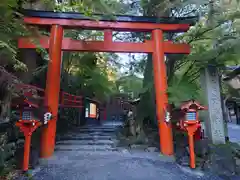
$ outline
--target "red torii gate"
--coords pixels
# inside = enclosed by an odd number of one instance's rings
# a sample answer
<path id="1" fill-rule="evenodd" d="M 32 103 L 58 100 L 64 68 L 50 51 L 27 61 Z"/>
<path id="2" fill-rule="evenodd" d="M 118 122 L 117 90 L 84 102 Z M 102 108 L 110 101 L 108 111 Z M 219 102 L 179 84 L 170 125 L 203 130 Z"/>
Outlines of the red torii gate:
<path id="1" fill-rule="evenodd" d="M 164 41 L 163 32 L 184 32 L 188 30 L 191 24 L 195 23 L 195 17 L 185 18 L 159 18 L 149 17 L 127 16 L 116 16 L 114 20 L 105 19 L 99 15 L 97 15 L 99 20 L 95 20 L 78 13 L 70 13 L 48 12 L 43 11 L 23 10 L 25 24 L 40 26 L 46 26 L 51 27 L 51 32 L 50 37 L 45 36 L 37 37 L 41 46 L 49 50 L 50 59 L 48 67 L 47 80 L 47 84 L 45 92 L 45 101 L 51 109 L 54 116 L 58 113 L 58 105 L 60 85 L 61 51 L 78 51 L 101 52 L 120 52 L 143 53 L 152 53 L 153 57 L 154 80 L 156 95 L 156 105 L 159 128 L 161 152 L 165 155 L 173 155 L 173 141 L 171 124 L 165 121 L 165 113 L 168 100 L 166 91 L 167 89 L 167 82 L 165 62 L 165 54 L 170 53 L 179 53 L 186 54 L 190 53 L 190 47 L 186 44 L 175 44 L 169 41 Z M 93 30 L 104 30 L 104 41 L 80 41 L 64 37 L 64 29 L 75 29 L 77 28 Z M 53 154 L 55 145 L 56 123 L 57 119 L 55 117 L 42 132 L 41 145 L 41 157 L 48 157 Z M 118 42 L 113 42 L 112 37 L 112 30 L 118 31 L 139 32 L 151 32 L 152 36 L 152 40 L 147 40 L 142 43 Z M 30 38 L 24 37 L 19 38 L 18 48 L 36 48 L 37 46 L 32 42 Z"/>

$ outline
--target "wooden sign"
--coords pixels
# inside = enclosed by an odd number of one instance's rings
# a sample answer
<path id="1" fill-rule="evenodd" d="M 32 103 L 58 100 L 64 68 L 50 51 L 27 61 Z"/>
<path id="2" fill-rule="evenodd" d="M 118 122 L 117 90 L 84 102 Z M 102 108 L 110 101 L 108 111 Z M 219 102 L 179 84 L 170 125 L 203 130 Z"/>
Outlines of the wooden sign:
<path id="1" fill-rule="evenodd" d="M 96 110 L 96 104 L 92 103 L 90 103 L 90 113 L 89 117 L 92 118 L 96 118 L 97 111 Z"/>

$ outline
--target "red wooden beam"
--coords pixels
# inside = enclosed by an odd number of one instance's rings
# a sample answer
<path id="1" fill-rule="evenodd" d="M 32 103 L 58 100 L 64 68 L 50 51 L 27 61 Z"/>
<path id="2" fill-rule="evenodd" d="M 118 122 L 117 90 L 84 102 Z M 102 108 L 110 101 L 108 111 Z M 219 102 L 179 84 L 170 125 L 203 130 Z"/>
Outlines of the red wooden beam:
<path id="1" fill-rule="evenodd" d="M 48 107 L 53 115 L 53 116 L 52 120 L 48 122 L 48 126 L 45 126 L 42 128 L 41 141 L 40 156 L 43 158 L 51 157 L 54 151 L 55 145 L 56 128 L 59 103 L 60 82 L 61 76 L 61 60 L 62 52 L 61 54 L 62 41 L 64 33 L 63 31 L 63 27 L 59 25 L 52 25 L 51 30 L 49 42 L 49 57 L 50 61 L 48 63 L 48 67 L 46 84 L 45 93 L 45 102 Z"/>
<path id="2" fill-rule="evenodd" d="M 112 30 L 104 30 L 104 41 L 108 42 L 112 42 L 112 37 L 113 39 L 112 34 Z"/>
<path id="3" fill-rule="evenodd" d="M 153 31 L 152 36 L 154 47 L 154 51 L 152 55 L 153 61 L 153 68 L 154 80 L 156 99 L 156 112 L 159 129 L 160 143 L 160 147 L 162 154 L 167 155 L 173 155 L 173 140 L 171 124 L 165 121 L 166 117 L 166 113 L 168 112 L 168 107 L 167 86 L 167 82 L 166 65 L 164 60 L 165 56 L 164 57 L 165 52 L 164 47 L 165 45 L 163 41 L 164 38 L 163 31 L 157 29 Z"/>
<path id="4" fill-rule="evenodd" d="M 65 51 L 81 51 L 102 52 L 120 52 L 125 53 L 123 52 L 142 53 L 152 53 L 153 51 L 153 45 L 152 41 L 146 41 L 143 43 L 139 43 L 119 42 L 115 42 L 93 41 L 83 41 L 75 40 L 68 38 L 63 38 L 62 46 L 62 50 Z M 167 54 L 176 53 L 189 54 L 190 52 L 190 46 L 186 44 L 175 44 L 169 41 L 165 41 L 164 44 L 164 52 Z M 19 48 L 29 48 L 27 49 L 37 48 L 37 46 L 29 39 L 31 38 L 19 38 L 18 45 Z M 49 47 L 49 38 L 47 37 L 42 37 L 38 42 L 41 46 L 42 47 L 48 49 Z"/>
<path id="5" fill-rule="evenodd" d="M 164 46 L 164 48 L 163 46 L 165 54 L 190 54 L 191 50 L 190 45 L 182 43 L 180 44 L 176 44 L 170 41 L 165 41 L 163 42 Z"/>
<path id="6" fill-rule="evenodd" d="M 70 28 L 75 28 L 77 27 L 83 29 L 91 29 L 98 30 L 109 29 L 119 31 L 132 31 L 130 32 L 137 31 L 139 32 L 144 31 L 151 31 L 155 29 L 160 29 L 164 31 L 171 31 L 184 32 L 188 30 L 190 26 L 189 24 L 159 24 L 153 23 L 123 22 L 116 22 L 96 21 L 84 20 L 64 19 L 49 18 L 29 17 L 24 17 L 24 21 L 26 24 L 37 25 L 44 25 L 42 26 L 50 25 L 54 25 L 56 24 Z"/>
<path id="7" fill-rule="evenodd" d="M 64 108 L 83 108 L 85 106 L 81 105 L 70 105 L 60 104 L 59 107 Z"/>

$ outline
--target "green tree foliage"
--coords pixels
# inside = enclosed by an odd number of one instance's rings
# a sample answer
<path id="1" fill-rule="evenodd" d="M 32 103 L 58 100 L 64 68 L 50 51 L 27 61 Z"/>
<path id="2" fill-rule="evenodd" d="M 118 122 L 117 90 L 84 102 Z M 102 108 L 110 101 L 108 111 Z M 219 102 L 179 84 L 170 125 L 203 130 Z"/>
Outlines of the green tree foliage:
<path id="1" fill-rule="evenodd" d="M 17 57 L 17 51 L 18 53 L 17 46 L 17 38 L 27 32 L 24 25 L 23 24 L 21 18 L 21 14 L 19 14 L 16 10 L 19 6 L 16 0 L 1 0 L 0 5 L 0 65 L 5 66 L 11 63 L 14 65 L 14 68 L 19 69 L 23 69 L 27 70 L 23 63 L 20 62 Z"/>
<path id="2" fill-rule="evenodd" d="M 138 98 L 139 94 L 141 93 L 142 85 L 142 78 L 140 78 L 133 74 L 125 76 L 123 76 L 119 78 L 116 82 L 116 85 L 119 91 L 123 93 L 131 94 L 132 98 Z"/>
<path id="3" fill-rule="evenodd" d="M 119 58 L 115 54 L 99 53 L 79 53 L 73 52 L 71 53 L 65 52 L 63 58 L 63 68 L 62 89 L 66 90 L 73 93 L 79 93 L 89 97 L 94 97 L 100 100 L 105 99 L 108 95 L 117 90 L 115 85 L 114 78 L 115 75 L 117 62 L 115 61 Z M 97 18 L 93 16 L 93 13 L 101 13 L 103 12 L 111 18 L 112 13 L 116 13 L 113 11 L 115 10 L 119 12 L 121 8 L 119 9 L 120 2 L 114 1 L 105 1 L 101 0 L 95 1 L 90 1 L 87 0 L 83 1 L 65 1 L 61 3 L 57 4 L 55 9 L 58 11 L 73 11 L 83 13 L 87 16 L 93 17 L 93 19 L 97 20 Z M 103 32 L 99 31 L 70 30 L 65 31 L 65 36 L 76 40 L 103 40 Z"/>
<path id="4" fill-rule="evenodd" d="M 92 16 L 94 12 L 95 13 L 99 13 L 107 16 L 110 18 L 111 18 L 113 14 L 124 14 L 129 8 L 124 1 L 125 0 L 118 0 L 120 1 L 114 0 L 71 0 L 67 0 L 56 4 L 56 10 L 59 11 L 73 11 L 83 13 L 87 16 Z"/>
<path id="5" fill-rule="evenodd" d="M 240 55 L 238 49 L 240 48 L 239 39 L 239 3 L 236 1 L 231 1 L 231 3 L 215 3 L 209 4 L 209 10 L 207 14 L 201 18 L 199 22 L 186 33 L 184 35 L 177 38 L 177 41 L 182 41 L 186 42 L 190 44 L 192 48 L 192 52 L 189 56 L 185 56 L 179 60 L 174 71 L 179 73 L 180 72 L 184 73 L 185 76 L 189 77 L 189 81 L 192 83 L 198 83 L 198 81 L 201 69 L 209 65 L 213 65 L 221 69 L 227 65 L 238 65 L 240 61 L 239 56 Z"/>
<path id="6" fill-rule="evenodd" d="M 138 110 L 138 117 L 137 119 L 139 124 L 143 124 L 143 120 L 147 120 L 147 122 L 151 122 L 154 124 L 156 117 L 155 95 L 154 80 L 153 73 L 153 69 L 152 56 L 150 55 L 149 54 L 146 63 L 146 65 L 144 73 L 143 85 L 140 103 L 139 104 L 137 108 Z"/>
<path id="7" fill-rule="evenodd" d="M 107 94 L 116 91 L 114 80 L 110 80 L 108 72 L 112 69 L 109 67 L 103 65 L 107 63 L 108 59 L 109 61 L 108 57 L 101 56 L 101 54 L 95 53 L 65 53 L 63 60 L 63 79 L 62 88 L 70 92 L 74 93 L 79 92 L 79 93 L 89 97 L 97 97 L 98 99 L 102 99 L 106 98 Z"/>
<path id="8" fill-rule="evenodd" d="M 117 89 L 114 78 L 111 76 L 116 76 L 117 71 L 121 68 L 121 63 L 119 63 L 119 59 L 116 54 L 96 53 L 92 54 L 88 53 L 71 53 L 66 56 L 66 52 L 63 60 L 64 66 L 67 74 L 74 75 L 79 83 L 76 87 L 77 89 L 81 89 L 85 88 L 87 91 L 84 93 L 98 94 L 98 97 L 106 97 L 106 94 L 111 94 L 111 92 L 115 92 Z M 59 11 L 74 11 L 81 12 L 88 16 L 90 16 L 97 19 L 97 18 L 93 16 L 93 13 L 103 13 L 107 17 L 115 19 L 114 18 L 113 14 L 123 14 L 133 9 L 132 5 L 128 7 L 129 3 L 122 1 L 117 1 L 113 0 L 109 1 L 102 0 L 94 1 L 66 1 L 57 5 L 56 8 Z M 103 40 L 103 32 L 99 31 L 92 31 L 72 30 L 66 32 L 64 36 L 79 40 Z M 126 84 L 130 82 L 129 79 L 122 78 L 120 82 L 126 85 Z M 136 83 L 131 79 L 132 84 L 138 85 L 141 82 L 137 81 Z M 94 62 L 92 67 L 90 64 Z M 127 82 L 123 82 L 124 79 Z M 93 57 L 94 61 L 91 60 Z M 66 67 L 66 63 L 68 64 Z M 92 92 L 97 91 L 99 92 Z"/>
<path id="9" fill-rule="evenodd" d="M 155 16 L 185 16 L 200 15 L 200 20 L 186 33 L 173 35 L 168 33 L 167 37 L 176 42 L 185 42 L 191 45 L 191 55 L 168 55 L 166 61 L 168 77 L 168 91 L 169 103 L 179 104 L 181 101 L 191 99 L 193 98 L 201 101 L 203 94 L 200 90 L 200 71 L 208 65 L 213 65 L 220 68 L 229 65 L 234 65 L 239 64 L 239 15 L 239 5 L 238 1 L 228 1 L 231 3 L 224 3 L 224 1 L 210 3 L 207 1 L 197 1 L 193 0 L 179 1 L 168 1 L 164 0 L 160 1 L 146 1 L 142 0 L 142 6 L 146 15 Z M 144 104 L 151 104 L 155 105 L 154 97 L 152 96 L 153 99 L 148 98 L 153 94 L 154 90 L 152 74 L 152 63 L 151 56 L 148 56 L 147 64 L 145 69 L 144 80 L 143 87 L 145 92 L 142 96 L 143 106 L 140 106 L 140 112 L 145 112 L 143 117 L 149 117 L 149 114 L 153 112 L 148 110 L 144 111 Z M 209 19 L 211 19 L 211 23 L 209 23 Z M 153 9 L 149 7 L 156 7 Z M 163 11 L 160 9 L 166 9 Z"/>
<path id="10" fill-rule="evenodd" d="M 227 7 L 215 4 L 214 4 L 213 8 L 213 12 L 209 12 L 208 14 L 201 18 L 199 22 L 186 33 L 182 36 L 180 36 L 177 40 L 186 42 L 191 45 L 192 49 L 190 56 L 184 57 L 179 63 L 176 70 L 184 64 L 188 67 L 191 66 L 191 70 L 193 66 L 192 64 L 199 69 L 209 64 L 217 65 L 218 66 L 222 66 L 239 63 L 239 31 L 239 15 L 238 4 L 231 4 Z M 208 22 L 211 15 L 211 23 Z M 201 56 L 198 55 L 201 54 Z"/>

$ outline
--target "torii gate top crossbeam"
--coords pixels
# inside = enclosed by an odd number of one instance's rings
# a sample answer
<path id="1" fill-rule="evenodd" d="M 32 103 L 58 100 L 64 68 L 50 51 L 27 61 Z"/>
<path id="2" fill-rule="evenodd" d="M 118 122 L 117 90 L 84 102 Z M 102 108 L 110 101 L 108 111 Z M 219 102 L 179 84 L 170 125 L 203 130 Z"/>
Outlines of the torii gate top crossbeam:
<path id="1" fill-rule="evenodd" d="M 155 29 L 160 29 L 164 31 L 179 32 L 184 32 L 188 30 L 190 26 L 196 22 L 197 18 L 196 16 L 190 17 L 179 18 L 167 17 L 160 18 L 154 17 L 130 16 L 120 15 L 110 17 L 103 16 L 98 14 L 91 17 L 87 17 L 80 13 L 68 12 L 57 12 L 45 11 L 25 10 L 21 10 L 24 15 L 24 21 L 26 24 L 39 25 L 45 26 L 48 25 L 52 25 L 56 24 L 64 26 L 66 28 L 70 28 L 79 27 L 82 29 L 92 29 L 99 30 L 110 29 L 118 31 L 132 31 L 130 32 L 139 31 L 151 31 Z"/>
<path id="2" fill-rule="evenodd" d="M 152 32 L 157 29 L 160 29 L 161 31 L 174 32 L 183 32 L 188 30 L 191 24 L 195 23 L 196 17 L 180 18 L 159 18 L 151 17 L 129 16 L 114 16 L 115 20 L 112 20 L 106 17 L 98 15 L 94 16 L 94 18 L 87 17 L 80 13 L 64 12 L 65 13 L 56 12 L 28 10 L 23 10 L 24 22 L 27 24 L 39 26 L 50 26 L 59 25 L 64 29 L 68 28 L 73 29 L 79 28 L 81 29 L 100 30 L 104 30 L 104 41 L 92 41 L 74 40 L 70 38 L 64 37 L 61 42 L 61 50 L 66 51 L 78 51 L 101 52 L 121 52 L 144 53 L 154 53 L 154 45 L 153 40 L 146 40 L 142 43 L 118 42 L 113 42 L 112 35 L 112 31 L 148 32 Z M 190 46 L 186 44 L 176 44 L 169 41 L 164 41 L 164 37 L 160 37 L 159 41 L 163 41 L 164 53 L 167 54 L 177 53 L 186 54 L 190 53 Z M 27 37 L 22 37 L 24 38 L 19 38 L 18 45 L 19 48 L 36 48 L 36 45 Z M 46 36 L 34 37 L 37 38 L 40 45 L 44 48 L 48 49 L 50 46 L 50 37 Z"/>

